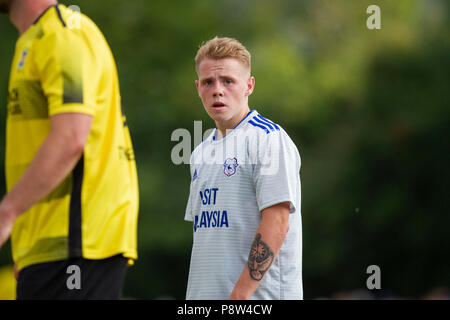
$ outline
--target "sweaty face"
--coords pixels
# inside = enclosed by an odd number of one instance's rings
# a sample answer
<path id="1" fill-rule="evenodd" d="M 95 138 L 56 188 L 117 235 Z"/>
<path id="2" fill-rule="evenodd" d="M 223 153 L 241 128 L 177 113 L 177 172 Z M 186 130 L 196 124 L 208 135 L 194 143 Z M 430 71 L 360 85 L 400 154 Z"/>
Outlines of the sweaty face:
<path id="1" fill-rule="evenodd" d="M 198 74 L 199 80 L 196 80 L 197 89 L 205 109 L 209 116 L 215 121 L 218 128 L 222 130 L 234 128 L 245 116 L 249 110 L 248 103 L 248 96 L 253 92 L 254 84 L 254 78 L 250 76 L 249 70 L 238 60 L 231 58 L 219 59 L 221 60 L 209 59 L 203 60 L 198 67 Z"/>
<path id="2" fill-rule="evenodd" d="M 9 10 L 10 6 L 13 1 L 14 0 L 0 0 L 0 13 L 9 13 Z"/>

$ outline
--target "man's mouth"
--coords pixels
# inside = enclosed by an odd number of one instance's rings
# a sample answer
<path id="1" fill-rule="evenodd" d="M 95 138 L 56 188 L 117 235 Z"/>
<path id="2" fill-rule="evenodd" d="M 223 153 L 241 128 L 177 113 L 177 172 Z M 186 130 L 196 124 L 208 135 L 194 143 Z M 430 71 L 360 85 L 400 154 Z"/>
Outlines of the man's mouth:
<path id="1" fill-rule="evenodd" d="M 225 106 L 225 104 L 221 102 L 216 102 L 211 106 L 214 108 L 220 108 Z"/>

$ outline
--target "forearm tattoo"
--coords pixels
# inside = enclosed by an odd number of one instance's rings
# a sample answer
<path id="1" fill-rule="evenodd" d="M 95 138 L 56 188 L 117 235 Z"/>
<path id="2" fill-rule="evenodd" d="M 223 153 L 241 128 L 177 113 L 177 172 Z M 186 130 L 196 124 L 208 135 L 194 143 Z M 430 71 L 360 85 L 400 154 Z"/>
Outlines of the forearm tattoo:
<path id="1" fill-rule="evenodd" d="M 270 248 L 265 242 L 261 241 L 261 234 L 258 232 L 252 245 L 248 260 L 248 266 L 250 275 L 252 279 L 257 281 L 261 281 L 263 277 L 266 272 L 270 267 L 274 259 L 274 254 Z"/>

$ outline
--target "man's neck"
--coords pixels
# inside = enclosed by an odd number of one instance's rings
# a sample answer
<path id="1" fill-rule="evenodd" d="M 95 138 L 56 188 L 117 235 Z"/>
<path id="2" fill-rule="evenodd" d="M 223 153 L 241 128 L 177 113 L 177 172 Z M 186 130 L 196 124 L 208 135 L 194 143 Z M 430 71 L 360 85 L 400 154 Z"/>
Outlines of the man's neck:
<path id="1" fill-rule="evenodd" d="M 9 14 L 12 24 L 18 29 L 20 34 L 25 33 L 28 29 L 36 20 L 41 14 L 51 6 L 57 4 L 57 0 L 17 0 L 12 2 Z"/>
<path id="2" fill-rule="evenodd" d="M 240 113 L 239 117 L 237 117 L 226 123 L 217 123 L 216 121 L 217 133 L 216 138 L 219 139 L 226 136 L 229 132 L 235 128 L 248 114 L 250 112 L 250 108 L 248 106 Z"/>

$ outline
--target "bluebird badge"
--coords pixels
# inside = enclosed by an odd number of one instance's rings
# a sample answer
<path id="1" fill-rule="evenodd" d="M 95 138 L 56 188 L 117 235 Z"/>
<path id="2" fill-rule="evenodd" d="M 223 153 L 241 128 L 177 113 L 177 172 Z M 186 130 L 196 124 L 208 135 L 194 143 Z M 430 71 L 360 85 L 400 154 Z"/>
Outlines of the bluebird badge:
<path id="1" fill-rule="evenodd" d="M 229 177 L 235 174 L 238 166 L 238 162 L 236 158 L 227 158 L 224 163 L 223 165 L 224 167 L 224 174 Z"/>

